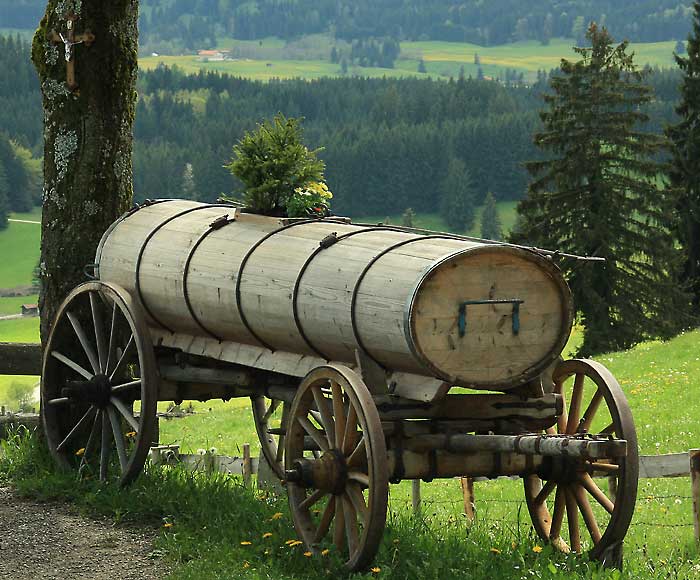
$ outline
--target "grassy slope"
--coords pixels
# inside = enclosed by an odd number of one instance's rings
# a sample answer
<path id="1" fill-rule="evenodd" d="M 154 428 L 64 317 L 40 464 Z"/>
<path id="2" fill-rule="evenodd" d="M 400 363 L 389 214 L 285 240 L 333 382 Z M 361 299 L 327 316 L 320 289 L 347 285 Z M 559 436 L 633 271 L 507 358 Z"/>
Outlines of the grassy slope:
<path id="1" fill-rule="evenodd" d="M 32 280 L 32 272 L 38 261 L 39 255 L 40 233 L 40 226 L 32 223 L 22 223 L 10 222 L 7 229 L 0 231 L 0 256 L 12 256 L 11 260 L 5 259 L 0 261 L 0 287 L 7 288 L 30 285 Z M 32 221 L 40 221 L 40 215 L 39 210 L 24 214 L 12 214 L 10 219 L 18 219 Z"/>

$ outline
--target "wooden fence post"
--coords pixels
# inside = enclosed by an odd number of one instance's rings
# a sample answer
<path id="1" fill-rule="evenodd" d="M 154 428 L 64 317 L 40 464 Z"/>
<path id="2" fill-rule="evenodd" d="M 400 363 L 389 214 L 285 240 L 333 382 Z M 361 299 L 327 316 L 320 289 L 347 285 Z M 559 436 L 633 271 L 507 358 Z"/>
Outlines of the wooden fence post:
<path id="1" fill-rule="evenodd" d="M 243 445 L 243 482 L 245 487 L 251 487 L 251 471 L 252 473 L 251 465 L 250 444 L 247 443 Z"/>
<path id="2" fill-rule="evenodd" d="M 473 478 L 465 477 L 461 477 L 461 486 L 463 495 L 464 507 L 464 512 L 469 521 L 473 521 L 475 517 L 475 507 L 474 486 L 474 482 Z"/>
<path id="3" fill-rule="evenodd" d="M 421 509 L 421 482 L 418 478 L 412 481 L 412 506 L 414 515 L 420 515 Z"/>
<path id="4" fill-rule="evenodd" d="M 697 449 L 689 451 L 690 469 L 693 504 L 693 511 L 695 538 L 696 542 L 700 542 L 700 450 Z"/>

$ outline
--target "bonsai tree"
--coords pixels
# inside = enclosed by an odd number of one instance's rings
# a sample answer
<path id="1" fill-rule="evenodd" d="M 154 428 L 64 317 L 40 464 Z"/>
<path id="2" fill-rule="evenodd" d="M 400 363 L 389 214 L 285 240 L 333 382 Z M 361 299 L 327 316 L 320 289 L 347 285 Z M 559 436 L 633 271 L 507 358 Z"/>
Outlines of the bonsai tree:
<path id="1" fill-rule="evenodd" d="M 323 180 L 324 162 L 316 156 L 321 150 L 309 150 L 302 142 L 301 120 L 278 114 L 271 120 L 259 124 L 256 130 L 248 133 L 233 147 L 233 158 L 226 167 L 245 185 L 243 200 L 250 211 L 268 215 L 298 217 L 309 215 L 326 215 L 328 211 L 328 200 L 331 196 Z"/>

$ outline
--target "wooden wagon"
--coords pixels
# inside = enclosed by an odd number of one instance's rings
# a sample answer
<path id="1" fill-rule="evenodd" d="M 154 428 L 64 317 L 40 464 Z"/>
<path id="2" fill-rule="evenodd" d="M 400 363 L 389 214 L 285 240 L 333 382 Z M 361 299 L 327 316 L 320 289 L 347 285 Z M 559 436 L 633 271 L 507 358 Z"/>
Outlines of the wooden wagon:
<path id="1" fill-rule="evenodd" d="M 399 227 L 354 225 L 347 219 L 293 220 L 252 215 L 225 204 L 210 205 L 180 200 L 160 200 L 136 207 L 112 225 L 98 246 L 93 280 L 76 288 L 60 308 L 45 350 L 41 393 L 44 425 L 53 456 L 64 466 L 130 482 L 141 472 L 151 444 L 156 443 L 157 402 L 250 397 L 263 455 L 286 485 L 296 531 L 313 553 L 332 541 L 344 555 L 350 570 L 365 568 L 374 558 L 385 527 L 389 484 L 408 479 L 521 476 L 532 522 L 539 537 L 564 551 L 586 552 L 607 563 L 616 562 L 635 506 L 638 471 L 636 430 L 624 395 L 614 377 L 597 362 L 559 358 L 571 332 L 573 312 L 570 290 L 550 255 L 538 250 L 444 234 L 421 234 Z"/>

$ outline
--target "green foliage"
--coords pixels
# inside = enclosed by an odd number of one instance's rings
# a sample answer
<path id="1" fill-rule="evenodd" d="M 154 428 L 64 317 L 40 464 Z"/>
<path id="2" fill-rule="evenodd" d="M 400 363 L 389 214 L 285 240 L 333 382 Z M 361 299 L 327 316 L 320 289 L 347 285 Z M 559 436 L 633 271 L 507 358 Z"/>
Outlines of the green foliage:
<path id="1" fill-rule="evenodd" d="M 503 240 L 503 233 L 501 221 L 499 215 L 495 197 L 490 191 L 486 197 L 483 210 L 481 217 L 481 237 L 485 239 L 496 240 Z"/>
<path id="2" fill-rule="evenodd" d="M 471 227 L 474 221 L 476 206 L 476 197 L 474 192 L 472 178 L 463 161 L 454 158 L 449 161 L 446 174 L 441 186 L 441 214 L 451 229 L 458 232 L 463 232 Z"/>
<path id="3" fill-rule="evenodd" d="M 684 253 L 684 260 L 682 278 L 692 292 L 695 312 L 700 314 L 700 167 L 698 163 L 700 153 L 700 1 L 693 4 L 693 31 L 687 42 L 687 56 L 681 56 L 682 51 L 677 50 L 676 61 L 683 74 L 680 90 L 681 98 L 676 110 L 679 121 L 667 129 L 667 134 L 670 140 L 672 157 L 669 172 L 672 186 L 677 189 L 679 196 L 677 207 L 679 220 L 677 231 L 679 241 Z"/>
<path id="4" fill-rule="evenodd" d="M 673 215 L 673 197 L 658 183 L 663 167 L 652 159 L 665 144 L 662 138 L 638 128 L 649 119 L 642 109 L 652 100 L 651 90 L 643 81 L 645 75 L 637 70 L 626 41 L 616 46 L 606 29 L 592 24 L 587 35 L 592 47 L 575 49 L 582 58 L 575 62 L 562 60 L 560 74 L 551 79 L 552 92 L 544 97 L 547 108 L 541 115 L 545 130 L 535 135 L 535 142 L 546 154 L 545 159 L 527 164 L 533 178 L 526 198 L 518 208 L 524 222 L 516 240 L 571 253 L 604 257 L 607 263 L 563 264 L 586 332 L 581 352 L 586 355 L 627 348 L 649 337 L 669 337 L 684 323 L 685 297 L 679 290 L 675 277 L 677 256 L 670 232 Z"/>
<path id="5" fill-rule="evenodd" d="M 4 167 L 1 159 L 0 162 L 0 230 L 8 228 L 9 203 L 8 192 L 8 185 Z"/>
<path id="6" fill-rule="evenodd" d="M 316 157 L 321 150 L 309 150 L 302 142 L 301 120 L 277 114 L 272 121 L 266 121 L 258 125 L 257 130 L 246 134 L 233 149 L 234 157 L 226 167 L 245 185 L 243 198 L 248 208 L 258 212 L 270 215 L 284 215 L 289 201 L 296 189 L 304 187 L 310 183 L 322 181 L 325 164 Z"/>
<path id="7" fill-rule="evenodd" d="M 405 227 L 414 227 L 415 216 L 416 218 L 415 213 L 412 208 L 408 207 L 405 211 L 402 216 L 402 225 Z"/>

